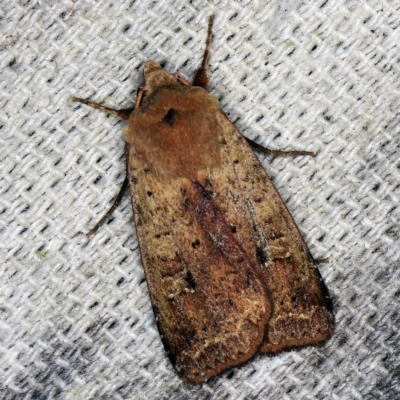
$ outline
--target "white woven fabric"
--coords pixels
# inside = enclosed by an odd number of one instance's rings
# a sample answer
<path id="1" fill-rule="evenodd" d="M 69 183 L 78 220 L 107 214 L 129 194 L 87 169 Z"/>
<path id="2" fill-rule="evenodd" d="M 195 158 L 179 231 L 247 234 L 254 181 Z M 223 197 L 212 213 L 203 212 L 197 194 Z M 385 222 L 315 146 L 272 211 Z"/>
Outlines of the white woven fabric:
<path id="1" fill-rule="evenodd" d="M 238 1 L 162 1 L 27 0 L 10 2 L 1 0 L 0 143 L 0 398 L 9 399 L 396 399 L 400 398 L 399 302 L 400 216 L 400 86 L 399 65 L 400 43 L 400 4 L 398 0 Z M 122 124 L 117 118 L 70 102 L 74 95 L 119 108 L 132 107 L 136 89 L 142 82 L 142 66 L 147 59 L 165 63 L 165 68 L 191 79 L 200 61 L 204 47 L 208 15 L 216 14 L 210 69 L 211 79 L 210 91 L 220 99 L 223 109 L 244 134 L 271 148 L 315 150 L 318 156 L 289 159 L 260 156 L 316 258 L 330 256 L 330 263 L 319 267 L 333 300 L 337 325 L 333 338 L 322 347 L 284 353 L 272 358 L 260 356 L 197 387 L 180 381 L 167 359 L 156 328 L 144 279 L 128 195 L 112 219 L 90 241 L 75 233 L 90 229 L 110 206 L 124 178 Z"/>

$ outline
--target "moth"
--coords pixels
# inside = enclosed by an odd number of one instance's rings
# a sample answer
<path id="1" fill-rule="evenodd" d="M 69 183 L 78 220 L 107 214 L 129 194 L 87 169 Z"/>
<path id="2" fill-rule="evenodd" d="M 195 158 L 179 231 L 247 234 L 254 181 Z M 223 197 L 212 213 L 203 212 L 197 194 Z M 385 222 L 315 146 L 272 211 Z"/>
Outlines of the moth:
<path id="1" fill-rule="evenodd" d="M 127 122 L 124 131 L 127 176 L 113 207 L 88 235 L 93 234 L 119 203 L 125 188 L 129 185 L 137 236 L 151 301 L 162 342 L 172 364 L 181 378 L 188 382 L 198 384 L 228 368 L 241 364 L 259 352 L 273 354 L 296 347 L 321 343 L 330 337 L 334 328 L 334 320 L 330 298 L 314 260 L 286 206 L 250 146 L 271 154 L 290 156 L 311 154 L 307 152 L 282 152 L 265 149 L 244 137 L 220 109 L 219 100 L 205 90 L 208 85 L 207 65 L 211 46 L 213 17 L 211 16 L 203 59 L 192 84 L 176 74 L 170 74 L 154 61 L 146 61 L 144 68 L 145 83 L 139 89 L 134 109 L 115 110 L 78 98 L 73 100 L 116 115 Z"/>

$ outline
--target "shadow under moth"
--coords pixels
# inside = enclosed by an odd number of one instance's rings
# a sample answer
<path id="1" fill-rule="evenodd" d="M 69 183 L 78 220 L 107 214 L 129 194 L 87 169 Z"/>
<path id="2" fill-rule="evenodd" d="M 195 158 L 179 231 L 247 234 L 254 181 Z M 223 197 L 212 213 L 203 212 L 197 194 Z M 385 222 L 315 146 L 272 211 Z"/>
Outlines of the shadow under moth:
<path id="1" fill-rule="evenodd" d="M 190 383 L 200 383 L 228 368 L 245 362 L 258 352 L 272 354 L 300 346 L 320 344 L 332 335 L 334 320 L 330 299 L 314 260 L 286 206 L 250 146 L 270 154 L 289 156 L 314 154 L 300 151 L 284 152 L 265 149 L 244 137 L 221 110 L 218 99 L 204 90 L 208 85 L 207 66 L 212 38 L 213 17 L 211 16 L 203 61 L 192 84 L 176 74 L 170 74 L 154 61 L 146 61 L 144 68 L 145 83 L 138 90 L 134 109 L 115 110 L 78 98 L 73 100 L 116 115 L 127 122 L 124 131 L 127 176 L 112 208 L 88 235 L 93 234 L 119 204 L 125 189 L 129 186 L 140 251 L 155 317 L 163 344 L 172 364 L 181 378 Z"/>

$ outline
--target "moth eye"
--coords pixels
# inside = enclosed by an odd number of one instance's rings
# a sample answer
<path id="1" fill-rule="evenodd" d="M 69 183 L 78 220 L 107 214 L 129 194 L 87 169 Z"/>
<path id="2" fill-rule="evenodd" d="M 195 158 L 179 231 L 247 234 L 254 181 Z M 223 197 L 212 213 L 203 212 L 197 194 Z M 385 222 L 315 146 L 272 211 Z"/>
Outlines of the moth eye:
<path id="1" fill-rule="evenodd" d="M 165 116 L 163 117 L 162 121 L 167 124 L 171 126 L 173 126 L 174 122 L 175 111 L 173 109 L 169 109 Z"/>

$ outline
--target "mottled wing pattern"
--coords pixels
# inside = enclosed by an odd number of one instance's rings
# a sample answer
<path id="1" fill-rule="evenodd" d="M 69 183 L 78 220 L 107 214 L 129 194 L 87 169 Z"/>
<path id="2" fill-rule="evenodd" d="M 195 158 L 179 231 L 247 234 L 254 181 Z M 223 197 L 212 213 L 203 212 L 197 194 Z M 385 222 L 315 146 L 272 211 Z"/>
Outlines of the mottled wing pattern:
<path id="1" fill-rule="evenodd" d="M 264 352 L 274 352 L 294 346 L 318 343 L 328 338 L 333 330 L 333 319 L 326 290 L 309 252 L 290 214 L 263 168 L 243 137 L 219 109 L 217 100 L 202 89 L 172 86 L 159 89 L 145 100 L 131 118 L 125 136 L 128 142 L 127 161 L 133 208 L 141 254 L 153 307 L 162 339 L 172 363 L 182 378 L 193 383 L 198 383 L 222 370 L 247 360 L 259 349 Z"/>
<path id="2" fill-rule="evenodd" d="M 217 203 L 229 224 L 235 227 L 237 240 L 241 243 L 247 254 L 257 260 L 264 283 L 269 290 L 273 304 L 273 313 L 269 322 L 261 351 L 273 353 L 292 347 L 318 343 L 328 339 L 331 335 L 334 327 L 334 320 L 329 295 L 311 255 L 292 217 L 270 179 L 245 139 L 231 122 L 220 112 L 218 119 L 220 127 L 219 136 L 222 157 L 221 164 L 225 167 L 213 173 L 211 180 Z"/>
<path id="3" fill-rule="evenodd" d="M 141 254 L 153 307 L 162 340 L 171 361 L 181 377 L 189 382 L 198 383 L 228 367 L 244 362 L 257 351 L 263 340 L 266 325 L 271 314 L 270 301 L 257 264 L 244 250 L 213 198 L 212 192 L 199 182 L 183 177 L 175 176 L 168 178 L 159 176 L 153 162 L 140 156 L 141 144 L 133 140 L 128 147 L 128 170 L 134 214 Z M 180 119 L 185 120 L 188 115 L 174 113 L 174 126 L 178 128 Z"/>

